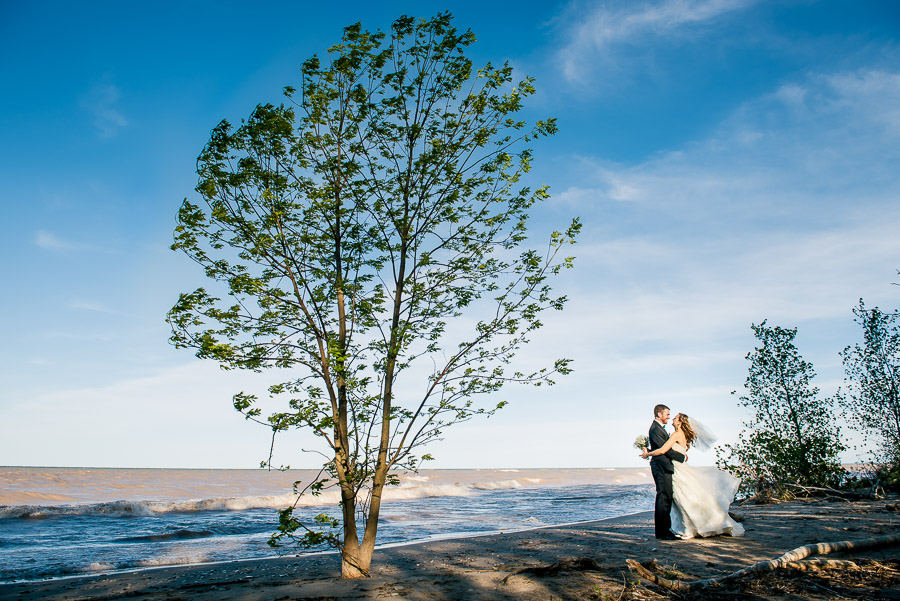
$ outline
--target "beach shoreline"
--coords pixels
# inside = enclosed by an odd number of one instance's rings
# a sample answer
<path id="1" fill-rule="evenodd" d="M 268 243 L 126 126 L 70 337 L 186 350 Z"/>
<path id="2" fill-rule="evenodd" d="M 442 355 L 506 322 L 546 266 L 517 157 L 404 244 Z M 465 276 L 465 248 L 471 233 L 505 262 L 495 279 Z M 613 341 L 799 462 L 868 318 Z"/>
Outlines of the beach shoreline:
<path id="1" fill-rule="evenodd" d="M 335 550 L 322 550 L 272 557 L 241 558 L 241 559 L 152 566 L 145 566 L 108 570 L 99 570 L 95 573 L 89 574 L 80 573 L 51 577 L 0 582 L 0 590 L 3 586 L 20 584 L 24 585 L 97 578 L 113 578 L 127 574 L 187 567 L 238 566 L 239 564 L 261 562 L 284 559 L 303 560 L 317 556 L 337 556 L 339 552 Z M 552 528 L 566 528 L 591 524 L 652 513 L 642 511 L 596 520 L 588 520 L 552 525 L 541 525 L 528 528 L 475 532 L 461 532 L 418 539 L 376 545 L 376 551 L 408 546 L 421 545 L 442 541 L 453 541 L 479 537 L 491 537 Z"/>
<path id="2" fill-rule="evenodd" d="M 900 532 L 900 514 L 891 510 L 896 500 L 845 502 L 811 500 L 740 508 L 748 534 L 742 538 L 721 537 L 683 541 L 658 541 L 653 537 L 652 513 L 645 512 L 601 520 L 487 535 L 390 545 L 376 550 L 370 579 L 341 580 L 339 560 L 335 553 L 153 568 L 31 582 L 0 584 L 0 600 L 103 600 L 127 598 L 255 600 L 270 599 L 547 599 L 597 599 L 595 592 L 622 586 L 623 577 L 628 577 L 625 559 L 655 560 L 698 579 L 719 576 L 810 543 L 861 539 Z M 556 576 L 516 575 L 503 584 L 503 578 L 517 569 L 547 565 L 566 557 L 589 557 L 603 568 L 599 571 L 565 573 Z M 900 556 L 897 547 L 859 552 L 853 556 L 885 560 Z"/>

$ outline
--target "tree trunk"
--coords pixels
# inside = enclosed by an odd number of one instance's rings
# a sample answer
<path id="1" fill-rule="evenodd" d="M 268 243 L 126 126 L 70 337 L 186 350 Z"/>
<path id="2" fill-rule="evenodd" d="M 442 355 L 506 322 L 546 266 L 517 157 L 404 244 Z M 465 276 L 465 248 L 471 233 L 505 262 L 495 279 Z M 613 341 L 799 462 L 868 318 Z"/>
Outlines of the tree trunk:
<path id="1" fill-rule="evenodd" d="M 368 576 L 371 559 L 371 553 L 366 557 L 360 553 L 360 549 L 356 521 L 356 504 L 355 489 L 348 483 L 349 478 L 345 466 L 339 465 L 338 472 L 341 479 L 341 503 L 344 537 L 342 552 L 342 578 L 356 578 Z"/>
<path id="2" fill-rule="evenodd" d="M 358 545 L 354 545 L 352 549 L 345 545 L 342 554 L 341 577 L 347 579 L 364 578 L 370 576 L 370 567 L 372 556 L 372 550 L 367 551 Z"/>

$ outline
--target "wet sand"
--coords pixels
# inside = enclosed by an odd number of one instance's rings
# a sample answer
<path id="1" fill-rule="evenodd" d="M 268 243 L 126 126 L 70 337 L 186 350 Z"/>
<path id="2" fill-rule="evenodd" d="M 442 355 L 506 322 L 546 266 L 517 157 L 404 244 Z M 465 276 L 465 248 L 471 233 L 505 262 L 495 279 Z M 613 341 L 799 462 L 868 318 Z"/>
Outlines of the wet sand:
<path id="1" fill-rule="evenodd" d="M 340 579 L 339 557 L 331 554 L 173 567 L 26 583 L 0 584 L 0 599 L 25 601 L 48 600 L 58 601 L 132 599 L 255 601 L 269 600 L 394 599 L 428 600 L 449 599 L 519 600 L 524 599 L 598 599 L 598 591 L 622 590 L 623 577 L 635 578 L 626 570 L 625 559 L 647 560 L 651 558 L 698 579 L 719 576 L 809 543 L 854 540 L 900 532 L 900 513 L 893 510 L 896 499 L 856 502 L 804 501 L 737 508 L 745 518 L 746 536 L 660 542 L 654 538 L 651 512 L 605 520 L 519 532 L 450 540 L 438 540 L 376 550 L 371 578 L 349 581 Z M 503 584 L 503 578 L 516 569 L 550 564 L 564 557 L 589 557 L 602 567 L 602 571 L 572 572 L 551 576 L 517 574 Z M 900 547 L 859 552 L 850 557 L 883 559 L 900 557 Z"/>

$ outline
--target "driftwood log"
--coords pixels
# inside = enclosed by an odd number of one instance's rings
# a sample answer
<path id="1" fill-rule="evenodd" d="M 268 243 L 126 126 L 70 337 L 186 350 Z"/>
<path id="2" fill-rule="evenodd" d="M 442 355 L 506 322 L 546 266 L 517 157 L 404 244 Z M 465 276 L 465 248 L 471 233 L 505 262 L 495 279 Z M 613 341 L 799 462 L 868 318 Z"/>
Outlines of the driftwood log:
<path id="1" fill-rule="evenodd" d="M 877 500 L 885 498 L 885 493 L 878 480 L 868 492 L 845 491 L 827 487 L 804 486 L 792 483 L 771 483 L 766 487 L 758 489 L 756 493 L 751 496 L 739 500 L 734 503 L 735 507 L 750 504 L 766 504 L 778 500 L 784 500 L 806 498 L 817 498 L 831 500 L 853 501 L 858 500 Z"/>
<path id="2" fill-rule="evenodd" d="M 803 571 L 816 570 L 824 568 L 831 569 L 843 569 L 852 571 L 856 571 L 861 569 L 859 565 L 854 561 L 850 560 L 844 560 L 820 558 L 810 558 L 797 561 L 789 562 L 780 567 Z"/>
<path id="3" fill-rule="evenodd" d="M 803 486 L 796 484 L 787 484 L 786 487 L 807 495 L 808 496 L 815 496 L 819 495 L 831 498 L 837 498 L 841 500 L 873 500 L 883 498 L 883 492 L 880 497 L 876 488 L 874 487 L 869 492 L 863 493 L 837 490 L 832 488 L 826 487 Z"/>
<path id="4" fill-rule="evenodd" d="M 763 561 L 721 577 L 690 581 L 673 580 L 661 576 L 633 559 L 625 559 L 628 567 L 642 577 L 666 589 L 676 591 L 687 591 L 722 583 L 748 576 L 770 572 L 780 568 L 789 568 L 805 570 L 821 567 L 837 567 L 846 568 L 854 562 L 820 559 L 806 560 L 807 557 L 832 553 L 876 548 L 900 544 L 900 534 L 869 538 L 861 540 L 819 543 L 799 547 L 775 559 Z"/>

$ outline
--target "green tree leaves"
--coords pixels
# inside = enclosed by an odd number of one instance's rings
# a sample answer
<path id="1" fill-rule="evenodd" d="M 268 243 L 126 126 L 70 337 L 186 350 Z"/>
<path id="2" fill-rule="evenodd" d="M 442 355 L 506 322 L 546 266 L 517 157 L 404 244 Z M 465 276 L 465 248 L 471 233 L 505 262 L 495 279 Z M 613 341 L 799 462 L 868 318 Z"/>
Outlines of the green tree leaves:
<path id="1" fill-rule="evenodd" d="M 759 344 L 747 357 L 750 362 L 745 388 L 746 395 L 739 398 L 739 403 L 753 413 L 735 444 L 717 448 L 717 465 L 741 478 L 743 491 L 786 493 L 788 485 L 815 486 L 831 486 L 837 484 L 845 473 L 838 456 L 845 447 L 841 441 L 839 428 L 833 418 L 834 399 L 820 399 L 819 390 L 810 383 L 815 376 L 813 366 L 802 358 L 793 342 L 798 330 L 767 326 L 765 322 L 751 326 Z"/>
<path id="2" fill-rule="evenodd" d="M 447 12 L 426 20 L 400 17 L 388 33 L 365 31 L 359 23 L 346 28 L 341 42 L 302 64 L 300 85 L 285 87 L 286 105 L 260 105 L 237 128 L 222 120 L 198 158 L 198 205 L 186 199 L 179 212 L 173 247 L 201 265 L 213 285 L 182 295 L 169 314 L 173 343 L 229 368 L 285 370 L 288 379 L 269 388 L 272 398 L 283 398 L 287 409 L 263 418 L 253 395 L 238 393 L 232 401 L 237 410 L 277 432 L 294 427 L 307 428 L 320 437 L 328 453 L 323 475 L 304 489 L 315 493 L 332 484 L 341 493 L 342 537 L 321 534 L 334 525 L 326 520 L 305 527 L 288 512 L 281 516 L 281 535 L 304 543 L 328 541 L 343 550 L 345 575 L 365 575 L 374 545 L 382 487 L 395 481 L 390 469 L 414 469 L 428 456 L 416 457 L 414 450 L 439 438 L 446 426 L 502 408 L 504 400 L 484 407 L 474 401 L 478 395 L 497 391 L 507 383 L 550 384 L 554 375 L 570 373 L 569 360 L 561 359 L 530 373 L 508 370 L 516 353 L 543 324 L 538 317 L 547 309 L 562 309 L 566 297 L 554 295 L 549 280 L 574 263 L 562 254 L 582 227 L 577 219 L 549 239 L 544 250 L 524 249 L 531 207 L 549 197 L 546 187 L 532 189 L 519 183 L 532 164 L 529 143 L 557 131 L 552 117 L 530 125 L 516 116 L 536 89 L 530 77 L 515 83 L 508 64 L 475 70 L 463 51 L 476 40 L 471 32 L 457 32 Z M 421 384 L 417 393 L 398 393 L 396 383 L 415 367 Z M 456 319 L 463 317 L 474 326 L 463 330 Z M 357 518 L 365 530 L 359 539 Z"/>
<path id="3" fill-rule="evenodd" d="M 858 306 L 853 310 L 855 321 L 862 327 L 864 343 L 846 347 L 842 353 L 850 394 L 843 402 L 845 414 L 866 438 L 876 444 L 875 461 L 887 463 L 895 468 L 900 468 L 900 311 L 885 312 L 876 307 L 867 309 L 861 298 Z"/>

